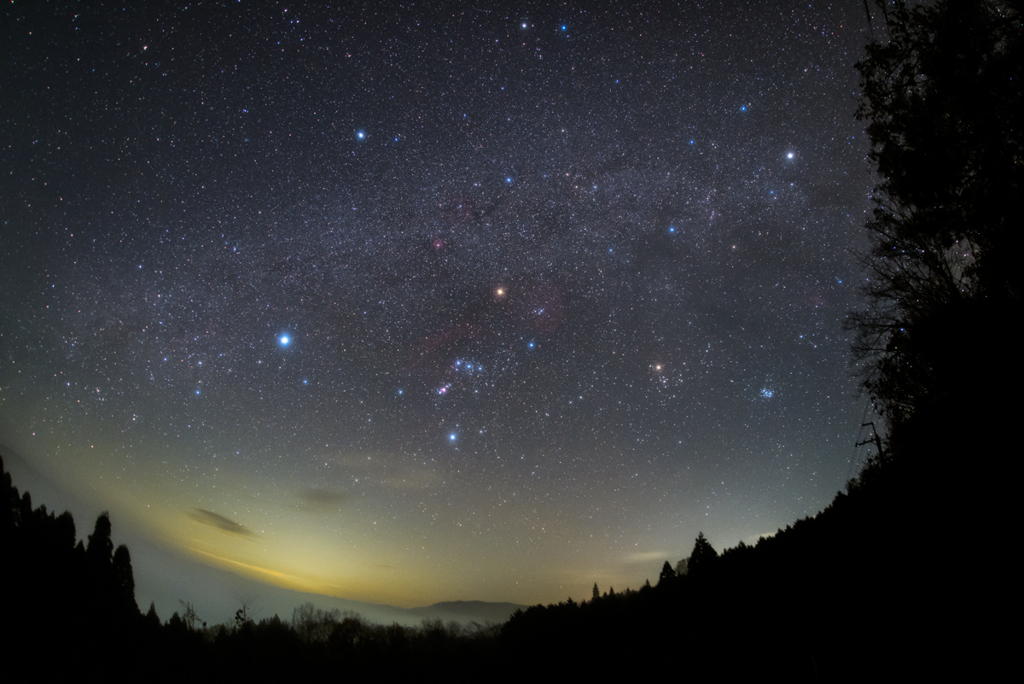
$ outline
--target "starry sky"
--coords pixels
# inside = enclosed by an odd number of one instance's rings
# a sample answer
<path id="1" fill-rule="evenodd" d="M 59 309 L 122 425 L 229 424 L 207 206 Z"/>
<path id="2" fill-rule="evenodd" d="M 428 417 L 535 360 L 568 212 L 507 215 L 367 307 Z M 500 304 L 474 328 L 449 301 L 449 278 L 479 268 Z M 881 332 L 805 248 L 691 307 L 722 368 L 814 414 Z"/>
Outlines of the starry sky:
<path id="1" fill-rule="evenodd" d="M 166 552 L 268 583 L 333 596 L 407 606 L 457 598 L 532 603 L 587 598 L 592 585 L 636 588 L 688 553 L 701 530 L 719 550 L 770 532 L 825 507 L 867 454 L 853 447 L 865 413 L 843 323 L 858 303 L 872 178 L 862 124 L 854 119 L 858 79 L 852 67 L 870 34 L 862 3 L 789 2 L 577 3 L 286 3 L 8 3 L 0 32 L 0 295 L 0 441 L 53 483 L 104 510 Z"/>

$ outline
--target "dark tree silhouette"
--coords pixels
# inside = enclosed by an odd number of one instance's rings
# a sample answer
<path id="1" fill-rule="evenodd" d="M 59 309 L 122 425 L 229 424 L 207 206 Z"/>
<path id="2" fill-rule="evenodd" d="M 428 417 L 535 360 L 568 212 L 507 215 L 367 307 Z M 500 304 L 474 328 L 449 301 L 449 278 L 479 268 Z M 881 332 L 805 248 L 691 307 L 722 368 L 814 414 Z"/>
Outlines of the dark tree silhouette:
<path id="1" fill-rule="evenodd" d="M 717 552 L 707 540 L 702 532 L 700 532 L 695 542 L 694 548 L 689 559 L 688 566 L 688 574 L 697 576 L 707 572 L 714 563 L 718 557 Z"/>
<path id="2" fill-rule="evenodd" d="M 191 602 L 189 602 L 179 599 L 179 603 L 184 607 L 184 614 L 179 617 L 176 611 L 172 618 L 172 622 L 176 616 L 180 622 L 190 631 L 195 630 L 200 626 L 205 627 L 206 623 L 200 618 Z"/>
<path id="3" fill-rule="evenodd" d="M 97 519 L 93 532 L 88 539 L 88 545 L 86 550 L 90 563 L 97 567 L 102 567 L 111 564 L 114 548 L 111 537 L 112 528 L 108 512 L 103 512 Z"/>
<path id="4" fill-rule="evenodd" d="M 113 593 L 123 609 L 138 614 L 138 608 L 135 598 L 135 587 L 133 569 L 129 550 L 127 546 L 122 544 L 118 546 L 113 556 L 112 570 L 113 576 Z"/>
<path id="5" fill-rule="evenodd" d="M 151 602 L 148 611 L 145 616 L 146 625 L 150 629 L 159 629 L 162 624 L 155 608 L 155 602 Z"/>
<path id="6" fill-rule="evenodd" d="M 659 576 L 659 585 L 666 581 L 670 581 L 676 577 L 676 573 L 673 569 L 668 560 L 666 560 L 663 566 Z"/>
<path id="7" fill-rule="evenodd" d="M 906 425 L 923 416 L 933 426 L 949 420 L 950 405 L 976 406 L 1009 371 L 1020 377 L 1010 326 L 1020 308 L 1022 232 L 1017 204 L 1024 191 L 1024 129 L 1019 122 L 1024 106 L 1021 90 L 1024 68 L 1020 3 L 991 0 L 942 1 L 916 5 L 899 0 L 879 4 L 885 19 L 884 37 L 869 44 L 866 58 L 858 64 L 863 92 L 857 116 L 866 122 L 879 179 L 874 195 L 875 209 L 867 226 L 874 242 L 867 289 L 870 305 L 851 319 L 858 334 L 854 350 L 866 364 L 865 386 L 886 420 L 890 441 Z"/>

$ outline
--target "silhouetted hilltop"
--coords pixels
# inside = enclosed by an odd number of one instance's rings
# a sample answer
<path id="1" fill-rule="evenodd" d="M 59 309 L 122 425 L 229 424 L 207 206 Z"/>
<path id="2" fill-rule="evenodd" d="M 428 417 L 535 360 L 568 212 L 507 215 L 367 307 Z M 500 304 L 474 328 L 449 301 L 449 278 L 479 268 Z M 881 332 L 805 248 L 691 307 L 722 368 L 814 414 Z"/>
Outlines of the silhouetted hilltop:
<path id="1" fill-rule="evenodd" d="M 964 591 L 940 574 L 934 555 L 913 541 L 921 538 L 919 498 L 895 485 L 893 474 L 874 463 L 867 482 L 856 480 L 819 515 L 798 521 L 753 546 L 742 544 L 718 554 L 701 536 L 696 543 L 685 574 L 679 574 L 667 563 L 656 585 L 618 593 L 611 590 L 579 604 L 571 601 L 519 611 L 502 629 L 502 647 L 506 652 L 535 653 L 542 661 L 566 652 L 587 654 L 582 667 L 596 675 L 604 668 L 598 656 L 608 652 L 656 671 L 671 672 L 677 659 L 685 659 L 689 676 L 755 677 L 769 674 L 795 681 L 869 678 L 883 671 L 893 678 L 943 672 L 970 666 L 964 656 L 977 644 L 950 607 Z M 565 665 L 563 675 L 580 669 L 579 664 Z"/>

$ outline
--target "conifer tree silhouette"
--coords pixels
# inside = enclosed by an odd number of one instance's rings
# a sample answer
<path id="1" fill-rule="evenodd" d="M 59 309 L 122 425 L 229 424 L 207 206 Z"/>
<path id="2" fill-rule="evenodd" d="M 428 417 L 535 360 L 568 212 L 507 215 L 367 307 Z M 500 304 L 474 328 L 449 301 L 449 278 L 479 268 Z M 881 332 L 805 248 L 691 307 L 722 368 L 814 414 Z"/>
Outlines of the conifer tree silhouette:
<path id="1" fill-rule="evenodd" d="M 666 581 L 670 581 L 676 577 L 676 573 L 669 562 L 666 560 L 660 573 L 658 584 L 660 585 Z"/>
<path id="2" fill-rule="evenodd" d="M 718 558 L 717 552 L 707 540 L 702 532 L 700 532 L 695 542 L 694 548 L 689 559 L 688 566 L 688 574 L 693 575 L 705 574 Z"/>

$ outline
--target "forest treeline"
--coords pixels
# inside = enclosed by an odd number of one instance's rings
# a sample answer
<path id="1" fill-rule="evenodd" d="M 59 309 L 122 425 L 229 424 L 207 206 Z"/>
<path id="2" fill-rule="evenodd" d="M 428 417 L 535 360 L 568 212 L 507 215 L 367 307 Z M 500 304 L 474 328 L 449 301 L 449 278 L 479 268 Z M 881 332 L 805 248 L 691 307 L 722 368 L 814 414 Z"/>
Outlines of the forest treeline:
<path id="1" fill-rule="evenodd" d="M 684 663 L 690 676 L 778 676 L 797 681 L 871 676 L 881 668 L 893 674 L 917 674 L 934 669 L 937 658 L 965 645 L 949 616 L 957 591 L 936 592 L 945 574 L 940 557 L 912 542 L 920 530 L 905 493 L 883 473 L 852 481 L 827 509 L 751 546 L 741 543 L 720 553 L 700 534 L 689 557 L 674 567 L 667 559 L 656 582 L 637 589 L 594 591 L 588 599 L 518 610 L 504 625 L 484 625 L 426 620 L 420 627 L 370 624 L 357 615 L 319 609 L 309 603 L 296 608 L 290 620 L 276 616 L 254 621 L 243 604 L 230 624 L 206 626 L 189 602 L 163 622 L 152 605 L 144 615 L 135 602 L 130 554 L 125 546 L 113 547 L 110 517 L 101 514 L 86 542 L 78 541 L 72 516 L 32 507 L 31 495 L 18 491 L 4 471 L 2 498 L 5 616 L 18 629 L 5 643 L 7 668 L 27 678 L 99 674 L 111 680 L 265 680 L 300 676 L 335 680 L 350 676 L 410 676 L 436 673 L 456 678 L 518 679 L 531 669 L 566 676 L 600 676 L 619 671 L 673 672 Z"/>

